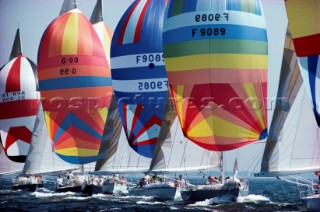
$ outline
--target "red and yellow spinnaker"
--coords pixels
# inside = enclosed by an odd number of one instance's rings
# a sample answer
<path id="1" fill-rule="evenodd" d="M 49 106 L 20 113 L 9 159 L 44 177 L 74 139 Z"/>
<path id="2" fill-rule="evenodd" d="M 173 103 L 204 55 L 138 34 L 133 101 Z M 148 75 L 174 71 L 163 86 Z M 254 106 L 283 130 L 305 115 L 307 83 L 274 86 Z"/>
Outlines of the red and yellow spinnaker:
<path id="1" fill-rule="evenodd" d="M 264 16 L 259 0 L 223 0 L 219 1 L 207 0 L 170 0 L 164 22 L 163 37 L 165 62 L 171 91 L 180 122 L 185 136 L 200 146 L 209 150 L 218 151 L 231 150 L 267 137 L 267 114 L 266 108 L 267 86 L 268 52 L 267 35 Z"/>
<path id="2" fill-rule="evenodd" d="M 106 58 L 104 50 L 97 34 L 91 24 L 83 14 L 76 8 L 60 16 L 51 23 L 45 31 L 40 44 L 38 56 L 38 74 L 40 90 L 49 134 L 54 144 L 54 149 L 58 156 L 69 163 L 78 164 L 84 164 L 96 161 L 100 145 L 105 122 L 112 93 L 111 78 L 110 68 Z"/>
<path id="3" fill-rule="evenodd" d="M 320 85 L 319 81 L 320 67 L 320 0 L 286 0 L 286 7 L 288 18 L 289 26 L 292 34 L 294 45 L 298 59 L 302 75 L 304 79 L 304 83 L 310 96 L 312 100 L 314 113 L 319 127 L 320 125 Z"/>

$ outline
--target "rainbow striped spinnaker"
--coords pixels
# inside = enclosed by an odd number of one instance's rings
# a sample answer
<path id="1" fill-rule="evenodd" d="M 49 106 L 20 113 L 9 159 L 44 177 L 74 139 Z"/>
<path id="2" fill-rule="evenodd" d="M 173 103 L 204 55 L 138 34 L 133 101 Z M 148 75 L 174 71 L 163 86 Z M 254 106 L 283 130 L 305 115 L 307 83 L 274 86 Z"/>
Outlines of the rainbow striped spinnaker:
<path id="1" fill-rule="evenodd" d="M 97 34 L 88 19 L 77 8 L 64 13 L 56 19 L 49 25 L 44 33 L 39 47 L 38 58 L 38 73 L 39 83 L 43 106 L 49 135 L 53 141 L 54 149 L 58 156 L 69 163 L 78 164 L 85 164 L 96 161 L 99 150 L 105 122 L 107 115 L 112 93 L 111 76 L 109 65 L 102 45 Z"/>
<path id="2" fill-rule="evenodd" d="M 168 87 L 167 77 L 163 59 L 162 40 L 162 29 L 164 12 L 167 2 L 166 0 L 138 0 L 133 2 L 122 17 L 117 26 L 112 40 L 111 51 L 112 75 L 115 96 L 118 102 L 118 107 L 122 121 L 130 146 L 138 153 L 146 157 L 151 158 L 159 135 L 164 113 L 164 108 Z"/>
<path id="3" fill-rule="evenodd" d="M 301 71 L 308 93 L 312 100 L 314 112 L 317 122 L 318 126 L 320 126 L 320 85 L 319 81 L 320 67 L 320 1 L 316 0 L 286 0 L 286 7 L 288 18 L 289 26 L 293 39 L 294 46 L 297 54 L 300 67 Z"/>
<path id="4" fill-rule="evenodd" d="M 164 22 L 163 37 L 165 61 L 170 87 L 177 113 L 185 136 L 200 146 L 208 150 L 219 151 L 231 150 L 267 137 L 267 115 L 266 111 L 268 55 L 268 42 L 264 16 L 259 0 L 223 0 L 219 1 L 211 0 L 171 0 L 167 8 Z"/>

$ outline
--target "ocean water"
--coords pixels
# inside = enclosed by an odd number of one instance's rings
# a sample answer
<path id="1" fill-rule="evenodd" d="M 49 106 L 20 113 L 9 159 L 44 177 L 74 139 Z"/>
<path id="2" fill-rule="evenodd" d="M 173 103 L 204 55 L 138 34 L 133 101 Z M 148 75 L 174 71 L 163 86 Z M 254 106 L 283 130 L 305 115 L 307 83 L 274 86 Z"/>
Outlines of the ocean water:
<path id="1" fill-rule="evenodd" d="M 45 189 L 36 192 L 16 191 L 11 191 L 11 177 L 0 178 L 0 211 L 35 211 L 39 212 L 52 211 L 166 211 L 170 210 L 175 211 L 249 211 L 253 210 L 258 211 L 304 211 L 306 210 L 299 196 L 299 192 L 297 186 L 285 182 L 274 178 L 249 178 L 249 195 L 244 197 L 238 197 L 237 202 L 230 202 L 227 197 L 219 198 L 215 198 L 192 204 L 185 204 L 182 200 L 168 201 L 159 201 L 147 196 L 143 197 L 112 195 L 107 195 L 99 194 L 91 196 L 86 196 L 79 193 L 74 193 L 70 192 L 64 193 L 54 193 L 54 184 L 48 181 L 45 185 Z M 190 183 L 203 183 L 203 178 L 190 178 Z"/>

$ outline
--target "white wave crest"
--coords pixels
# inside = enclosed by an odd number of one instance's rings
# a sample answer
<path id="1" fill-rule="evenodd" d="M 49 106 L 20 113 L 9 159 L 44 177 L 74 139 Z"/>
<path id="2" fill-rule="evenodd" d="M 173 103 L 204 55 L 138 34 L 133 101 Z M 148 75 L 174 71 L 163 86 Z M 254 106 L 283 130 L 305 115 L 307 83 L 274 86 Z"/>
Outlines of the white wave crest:
<path id="1" fill-rule="evenodd" d="M 124 199 L 128 199 L 137 198 L 145 200 L 150 200 L 154 198 L 151 196 L 136 196 L 132 195 L 130 196 L 122 196 L 117 198 Z"/>
<path id="2" fill-rule="evenodd" d="M 93 198 L 97 198 L 106 197 L 106 195 L 104 194 L 98 193 L 100 194 L 93 194 L 92 196 Z"/>
<path id="3" fill-rule="evenodd" d="M 237 202 L 240 203 L 251 202 L 255 203 L 267 201 L 270 201 L 269 198 L 265 197 L 266 196 L 258 195 L 251 194 L 247 196 L 241 196 L 240 198 L 240 195 L 237 199 Z"/>
<path id="4" fill-rule="evenodd" d="M 192 206 L 206 206 L 215 204 L 219 204 L 226 203 L 234 201 L 235 197 L 232 195 L 226 195 L 219 197 L 215 197 L 211 199 L 205 199 L 207 200 L 197 202 L 193 204 L 190 205 Z"/>
<path id="5" fill-rule="evenodd" d="M 146 204 L 151 205 L 160 204 L 164 204 L 166 203 L 159 202 L 155 201 L 157 202 L 152 202 L 140 201 L 135 202 L 138 204 Z"/>
<path id="6" fill-rule="evenodd" d="M 70 196 L 72 197 L 67 197 L 63 199 L 76 200 L 77 200 L 81 201 L 90 199 L 93 197 L 89 196 L 91 197 L 82 197 Z"/>
<path id="7" fill-rule="evenodd" d="M 118 195 L 117 194 L 119 195 L 124 194 L 128 194 L 129 192 L 126 187 L 122 186 L 117 186 L 119 187 L 115 187 L 114 192 L 114 194 Z"/>
<path id="8" fill-rule="evenodd" d="M 42 192 L 34 191 L 36 192 L 32 192 L 31 195 L 39 198 L 46 198 L 51 197 L 66 196 L 75 195 L 75 193 L 73 192 L 68 192 L 58 193 L 44 192 L 46 193 Z"/>

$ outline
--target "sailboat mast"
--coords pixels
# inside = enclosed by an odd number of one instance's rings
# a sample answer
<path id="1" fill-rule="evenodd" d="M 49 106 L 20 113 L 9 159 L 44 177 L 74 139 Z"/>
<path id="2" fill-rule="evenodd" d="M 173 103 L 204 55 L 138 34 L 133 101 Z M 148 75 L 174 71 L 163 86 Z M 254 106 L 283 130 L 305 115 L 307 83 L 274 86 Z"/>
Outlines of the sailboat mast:
<path id="1" fill-rule="evenodd" d="M 222 159 L 221 161 L 222 165 L 221 167 L 222 171 L 221 169 L 222 175 L 221 173 L 222 179 L 222 184 L 226 183 L 225 182 L 225 166 L 226 162 L 224 161 L 225 159 L 224 160 L 225 156 L 224 158 L 224 153 L 223 151 L 221 155 Z"/>

